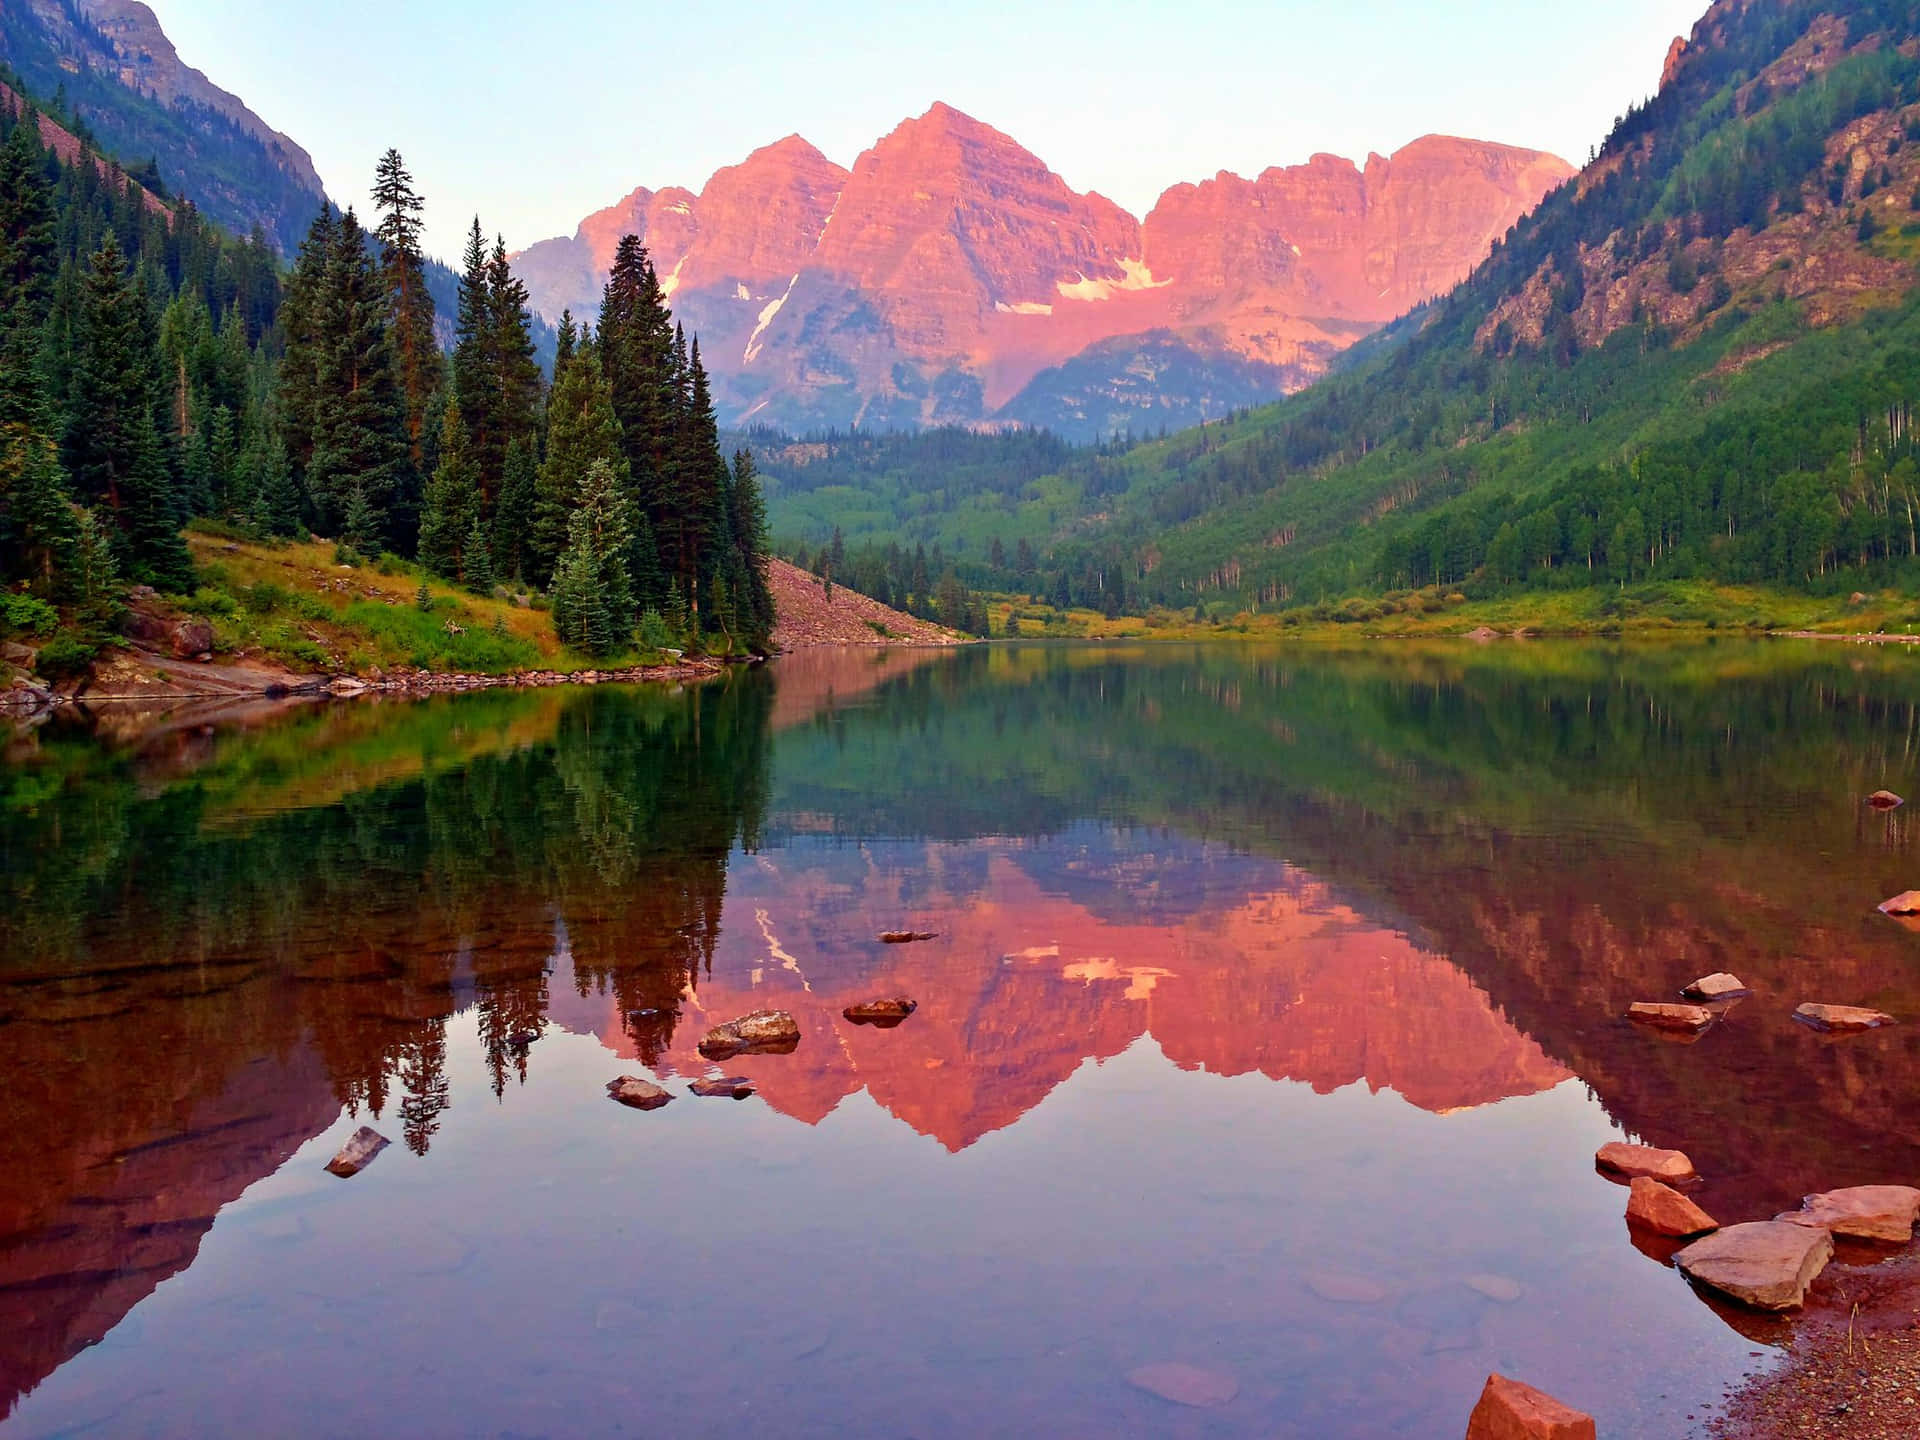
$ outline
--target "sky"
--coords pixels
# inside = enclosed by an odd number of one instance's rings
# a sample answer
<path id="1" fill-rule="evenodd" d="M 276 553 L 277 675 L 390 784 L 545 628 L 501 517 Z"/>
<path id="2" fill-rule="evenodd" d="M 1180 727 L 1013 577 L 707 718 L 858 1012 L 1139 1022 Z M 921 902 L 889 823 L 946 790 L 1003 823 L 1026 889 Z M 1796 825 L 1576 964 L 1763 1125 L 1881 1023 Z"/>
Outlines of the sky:
<path id="1" fill-rule="evenodd" d="M 1229 170 L 1245 175 L 1328 151 L 1360 160 L 1436 132 L 1547 149 L 1580 164 L 1625 109 L 1653 91 L 1671 38 L 1691 31 L 1707 0 L 1609 0 L 1604 6 L 1544 4 L 1539 0 L 1104 0 L 804 3 L 623 0 L 331 0 L 319 5 L 262 6 L 259 0 L 149 0 L 181 56 L 308 150 L 335 201 L 363 209 L 375 162 L 389 145 L 399 148 L 426 199 L 429 249 L 452 259 L 474 214 L 516 249 L 560 233 L 639 186 L 700 188 L 712 171 L 795 131 L 843 166 L 901 121 L 941 99 L 1013 136 L 1078 190 L 1097 190 L 1142 217 L 1166 187 Z"/>

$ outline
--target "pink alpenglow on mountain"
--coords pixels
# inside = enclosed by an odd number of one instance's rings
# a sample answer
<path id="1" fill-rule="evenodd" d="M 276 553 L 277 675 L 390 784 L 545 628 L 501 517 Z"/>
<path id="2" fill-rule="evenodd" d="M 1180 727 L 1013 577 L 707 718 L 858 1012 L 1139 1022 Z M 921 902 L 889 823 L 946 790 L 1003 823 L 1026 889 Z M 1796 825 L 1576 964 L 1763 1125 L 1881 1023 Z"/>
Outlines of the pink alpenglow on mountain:
<path id="1" fill-rule="evenodd" d="M 715 173 L 700 192 L 640 189 L 583 221 L 573 237 L 543 241 L 514 257 L 538 310 L 555 321 L 564 308 L 591 317 L 620 235 L 639 234 L 679 317 L 701 337 L 723 422 L 884 427 L 1033 418 L 1035 394 L 1087 385 L 1139 363 L 1131 340 L 1232 370 L 1271 397 L 1310 383 L 1342 348 L 1460 282 L 1515 222 L 1574 171 L 1543 152 L 1432 135 L 1360 165 L 1329 155 L 1246 179 L 1229 173 L 1168 189 L 1143 223 L 1100 194 L 1077 190 L 1009 136 L 942 103 L 884 135 L 845 172 L 796 135 Z"/>

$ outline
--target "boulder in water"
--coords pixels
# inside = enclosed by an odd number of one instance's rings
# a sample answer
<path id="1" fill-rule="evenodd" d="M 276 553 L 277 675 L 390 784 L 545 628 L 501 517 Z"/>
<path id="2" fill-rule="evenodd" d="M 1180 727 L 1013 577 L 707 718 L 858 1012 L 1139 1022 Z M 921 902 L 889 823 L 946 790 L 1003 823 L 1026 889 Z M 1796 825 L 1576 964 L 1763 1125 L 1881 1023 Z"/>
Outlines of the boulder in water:
<path id="1" fill-rule="evenodd" d="M 643 1110 L 653 1110 L 668 1104 L 673 1096 L 663 1088 L 640 1077 L 629 1075 L 624 1075 L 608 1083 L 607 1089 L 610 1096 L 624 1105 Z"/>
<path id="2" fill-rule="evenodd" d="M 711 1077 L 693 1080 L 689 1086 L 690 1092 L 699 1097 L 744 1099 L 755 1094 L 755 1087 L 749 1079 L 742 1077 Z"/>
<path id="3" fill-rule="evenodd" d="M 1710 1026 L 1715 1018 L 1714 1012 L 1702 1006 L 1655 1002 L 1636 1002 L 1630 1006 L 1627 1015 L 1634 1023 L 1657 1029 L 1693 1034 L 1698 1034 Z"/>
<path id="4" fill-rule="evenodd" d="M 1794 1011 L 1794 1019 L 1816 1030 L 1835 1033 L 1855 1033 L 1894 1024 L 1893 1016 L 1867 1008 L 1804 1003 Z"/>
<path id="5" fill-rule="evenodd" d="M 1602 1169 L 1628 1178 L 1645 1177 L 1671 1184 L 1685 1183 L 1698 1177 L 1690 1158 L 1682 1152 L 1621 1142 L 1611 1142 L 1596 1152 L 1596 1164 Z"/>
<path id="6" fill-rule="evenodd" d="M 1920 890 L 1908 890 L 1883 902 L 1876 908 L 1882 913 L 1891 916 L 1911 916 L 1920 915 Z"/>
<path id="7" fill-rule="evenodd" d="M 325 1167 L 328 1172 L 342 1178 L 349 1178 L 360 1172 L 390 1144 L 388 1140 L 369 1127 L 362 1126 L 354 1133 Z"/>
<path id="8" fill-rule="evenodd" d="M 1905 803 L 1903 797 L 1891 791 L 1882 789 L 1869 796 L 1866 803 L 1876 810 L 1889 811 L 1900 807 Z"/>
<path id="9" fill-rule="evenodd" d="M 1469 1421 L 1465 1440 L 1598 1440 L 1595 1419 L 1524 1383 L 1495 1374 L 1490 1375 Z"/>
<path id="10" fill-rule="evenodd" d="M 845 1007 L 843 1016 L 852 1023 L 871 1025 L 881 1028 L 890 1028 L 901 1023 L 917 1010 L 917 1002 L 909 997 L 897 996 L 866 1001 Z"/>
<path id="11" fill-rule="evenodd" d="M 908 930 L 883 931 L 878 937 L 881 942 L 887 944 L 903 944 L 931 940 L 937 938 L 937 932 L 927 932 Z"/>
<path id="12" fill-rule="evenodd" d="M 1689 1278 L 1753 1308 L 1776 1312 L 1800 1307 L 1807 1289 L 1833 1256 L 1833 1236 L 1823 1228 L 1775 1221 L 1731 1225 L 1689 1245 L 1675 1257 L 1677 1265 Z"/>
<path id="13" fill-rule="evenodd" d="M 787 1012 L 770 1010 L 754 1012 L 711 1029 L 699 1044 L 699 1052 L 708 1059 L 723 1060 L 742 1053 L 791 1053 L 800 1043 L 800 1030 L 794 1018 Z"/>
<path id="14" fill-rule="evenodd" d="M 1639 1176 L 1632 1179 L 1626 1217 L 1628 1222 L 1660 1235 L 1676 1238 L 1686 1238 L 1717 1230 L 1719 1224 L 1691 1200 L 1668 1186 L 1649 1177 Z"/>
<path id="15" fill-rule="evenodd" d="M 1692 982 L 1682 991 L 1682 995 L 1689 1000 L 1709 1002 L 1737 999 L 1749 996 L 1752 992 L 1734 975 L 1724 972 L 1717 972 Z"/>

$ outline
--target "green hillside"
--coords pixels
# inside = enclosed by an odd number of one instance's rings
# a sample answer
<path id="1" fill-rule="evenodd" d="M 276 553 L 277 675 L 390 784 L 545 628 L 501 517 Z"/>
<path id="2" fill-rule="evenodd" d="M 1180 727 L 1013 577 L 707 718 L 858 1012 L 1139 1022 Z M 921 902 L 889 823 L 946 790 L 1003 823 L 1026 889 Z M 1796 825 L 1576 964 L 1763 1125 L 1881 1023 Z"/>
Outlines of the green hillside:
<path id="1" fill-rule="evenodd" d="M 1378 340 L 1343 373 L 1284 403 L 1137 449 L 1109 467 L 1110 517 L 1090 538 L 1058 537 L 1054 565 L 1079 575 L 1118 564 L 1142 597 L 1186 605 L 1211 596 L 1274 605 L 1363 590 L 1576 586 L 1687 577 L 1831 590 L 1920 580 L 1911 402 L 1920 385 L 1920 315 L 1913 297 L 1920 246 L 1920 6 L 1900 0 L 1743 6 L 1723 0 L 1708 12 L 1677 74 L 1656 98 L 1623 118 L 1589 170 L 1527 218 L 1455 294 Z"/>

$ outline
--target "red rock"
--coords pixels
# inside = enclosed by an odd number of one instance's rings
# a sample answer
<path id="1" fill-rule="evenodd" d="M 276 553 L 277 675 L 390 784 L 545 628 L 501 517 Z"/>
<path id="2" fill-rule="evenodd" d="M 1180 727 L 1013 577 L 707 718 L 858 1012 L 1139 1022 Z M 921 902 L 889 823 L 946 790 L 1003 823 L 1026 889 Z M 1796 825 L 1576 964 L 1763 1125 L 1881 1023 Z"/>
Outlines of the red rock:
<path id="1" fill-rule="evenodd" d="M 1127 1378 L 1130 1384 L 1176 1404 L 1197 1408 L 1215 1408 L 1230 1403 L 1239 1393 L 1239 1384 L 1232 1376 L 1180 1362 L 1166 1362 L 1139 1367 L 1129 1372 Z"/>
<path id="2" fill-rule="evenodd" d="M 1892 916 L 1920 915 L 1920 890 L 1909 890 L 1882 902 L 1877 908 L 1882 913 Z"/>
<path id="3" fill-rule="evenodd" d="M 1878 1185 L 1846 1188 L 1805 1197 L 1802 1209 L 1777 1216 L 1778 1221 L 1824 1229 L 1833 1234 L 1858 1239 L 1904 1244 L 1912 1239 L 1913 1226 L 1920 1217 L 1920 1189 L 1896 1185 Z"/>
<path id="4" fill-rule="evenodd" d="M 1864 1008 L 1805 1003 L 1796 1008 L 1794 1015 L 1795 1019 L 1817 1030 L 1839 1033 L 1854 1033 L 1894 1024 L 1893 1017 L 1882 1012 Z"/>
<path id="5" fill-rule="evenodd" d="M 1905 803 L 1903 797 L 1890 791 L 1882 789 L 1869 796 L 1866 803 L 1876 810 L 1890 810 L 1898 808 Z"/>
<path id="6" fill-rule="evenodd" d="M 1638 1145 L 1625 1142 L 1610 1142 L 1596 1152 L 1596 1163 L 1603 1169 L 1628 1177 L 1645 1177 L 1671 1184 L 1682 1183 L 1698 1177 L 1691 1160 L 1682 1152 Z"/>
<path id="7" fill-rule="evenodd" d="M 1662 1235 L 1677 1238 L 1689 1237 L 1718 1229 L 1718 1223 L 1685 1196 L 1656 1180 L 1638 1175 L 1631 1181 L 1630 1194 L 1626 1215 L 1628 1222 Z"/>
<path id="8" fill-rule="evenodd" d="M 1809 1286 L 1833 1256 L 1833 1238 L 1824 1228 L 1787 1223 L 1763 1221 L 1729 1226 L 1691 1244 L 1676 1255 L 1675 1262 L 1688 1277 L 1753 1308 L 1777 1312 L 1800 1307 Z"/>
<path id="9" fill-rule="evenodd" d="M 1662 71 L 1659 88 L 1663 91 L 1676 77 L 1689 48 L 1687 40 L 1683 37 L 1676 37 L 1671 44 Z"/>
<path id="10" fill-rule="evenodd" d="M 168 642 L 175 655 L 181 658 L 191 658 L 203 655 L 211 651 L 214 641 L 211 625 L 201 620 L 186 620 L 175 625 L 168 634 Z"/>
<path id="11" fill-rule="evenodd" d="M 699 1044 L 699 1052 L 708 1059 L 726 1059 L 741 1053 L 790 1053 L 799 1045 L 800 1033 L 797 1022 L 785 1011 L 756 1011 L 710 1030 Z"/>
<path id="12" fill-rule="evenodd" d="M 390 1142 L 371 1128 L 362 1125 L 348 1140 L 325 1167 L 328 1172 L 342 1178 L 350 1178 L 365 1168 Z"/>
<path id="13" fill-rule="evenodd" d="M 1496 1374 L 1490 1375 L 1469 1421 L 1465 1440 L 1596 1440 L 1596 1424 L 1592 1417 L 1576 1410 L 1530 1386 Z"/>
<path id="14" fill-rule="evenodd" d="M 1627 1017 L 1636 1023 L 1660 1029 L 1697 1033 L 1706 1029 L 1715 1019 L 1714 1012 L 1701 1006 L 1650 1002 L 1636 1002 L 1629 1007 Z"/>
<path id="15" fill-rule="evenodd" d="M 607 1087 L 609 1095 L 624 1105 L 643 1110 L 654 1110 L 671 1102 L 672 1094 L 661 1087 L 640 1077 L 623 1075 L 610 1082 Z"/>
<path id="16" fill-rule="evenodd" d="M 690 1092 L 699 1097 L 743 1099 L 748 1098 L 755 1093 L 753 1083 L 744 1077 L 708 1077 L 694 1080 L 689 1085 Z"/>
<path id="17" fill-rule="evenodd" d="M 1737 977 L 1725 972 L 1717 972 L 1694 981 L 1682 991 L 1683 996 L 1693 1000 L 1714 1001 L 1734 999 L 1749 996 L 1752 992 Z"/>
<path id="18" fill-rule="evenodd" d="M 909 930 L 883 931 L 878 938 L 884 944 L 902 944 L 937 939 L 937 932 L 919 932 Z"/>
<path id="19" fill-rule="evenodd" d="M 917 1010 L 917 1002 L 907 997 L 891 997 L 861 1002 L 844 1008 L 843 1015 L 848 1021 L 858 1024 L 869 1024 L 885 1028 L 896 1026 Z"/>

